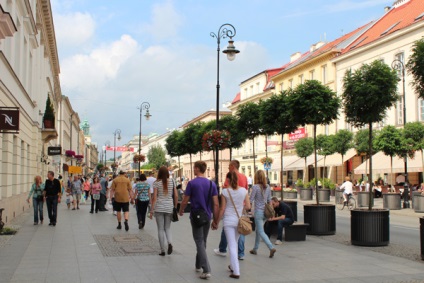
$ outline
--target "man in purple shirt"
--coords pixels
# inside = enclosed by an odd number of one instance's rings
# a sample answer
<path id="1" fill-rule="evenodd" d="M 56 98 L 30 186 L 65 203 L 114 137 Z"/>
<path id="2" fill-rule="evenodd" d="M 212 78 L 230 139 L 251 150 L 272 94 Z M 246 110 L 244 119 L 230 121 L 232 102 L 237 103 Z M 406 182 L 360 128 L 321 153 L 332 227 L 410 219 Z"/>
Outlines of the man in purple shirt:
<path id="1" fill-rule="evenodd" d="M 208 214 L 209 220 L 205 225 L 199 227 L 195 226 L 191 217 L 191 222 L 193 238 L 195 242 L 197 250 L 195 266 L 197 272 L 203 272 L 200 277 L 202 279 L 207 279 L 211 277 L 211 271 L 206 252 L 206 246 L 207 238 L 210 226 L 210 220 L 212 217 L 212 211 L 214 219 L 218 217 L 219 204 L 218 203 L 218 194 L 216 185 L 205 177 L 204 174 L 207 166 L 204 161 L 196 161 L 194 165 L 194 173 L 196 178 L 190 181 L 188 184 L 184 194 L 184 198 L 180 206 L 179 213 L 181 217 L 184 213 L 184 210 L 188 202 L 191 201 L 191 211 L 203 210 Z"/>

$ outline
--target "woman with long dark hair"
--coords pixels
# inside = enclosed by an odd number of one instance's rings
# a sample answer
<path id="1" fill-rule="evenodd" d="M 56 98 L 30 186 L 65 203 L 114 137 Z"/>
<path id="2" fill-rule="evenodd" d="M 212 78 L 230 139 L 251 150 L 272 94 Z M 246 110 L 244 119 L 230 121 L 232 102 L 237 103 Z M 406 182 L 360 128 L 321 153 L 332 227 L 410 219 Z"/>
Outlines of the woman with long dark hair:
<path id="1" fill-rule="evenodd" d="M 261 238 L 267 246 L 270 251 L 269 257 L 272 258 L 277 250 L 273 246 L 269 238 L 264 231 L 264 222 L 266 219 L 264 213 L 265 207 L 265 203 L 271 203 L 271 192 L 269 187 L 263 170 L 258 170 L 254 177 L 254 184 L 250 197 L 250 201 L 254 203 L 255 210 L 254 215 L 256 231 L 255 243 L 254 248 L 249 253 L 256 255 L 259 247 L 260 239 Z"/>
<path id="2" fill-rule="evenodd" d="M 136 183 L 135 187 L 136 191 L 136 195 L 135 200 L 136 198 L 138 225 L 139 223 L 139 229 L 140 229 L 144 228 L 145 224 L 146 216 L 147 209 L 150 201 L 150 186 L 148 182 L 147 184 L 147 179 L 145 174 L 141 174 L 140 177 L 139 182 Z"/>
<path id="3" fill-rule="evenodd" d="M 165 256 L 165 237 L 168 244 L 167 249 L 168 256 L 173 252 L 172 239 L 170 228 L 173 210 L 173 208 L 177 206 L 178 196 L 175 184 L 173 180 L 169 178 L 169 172 L 166 166 L 161 166 L 158 172 L 157 180 L 153 184 L 154 191 L 153 195 L 152 206 L 150 213 L 150 215 L 154 214 L 156 220 L 158 231 L 158 236 L 161 250 L 159 254 L 161 256 Z"/>

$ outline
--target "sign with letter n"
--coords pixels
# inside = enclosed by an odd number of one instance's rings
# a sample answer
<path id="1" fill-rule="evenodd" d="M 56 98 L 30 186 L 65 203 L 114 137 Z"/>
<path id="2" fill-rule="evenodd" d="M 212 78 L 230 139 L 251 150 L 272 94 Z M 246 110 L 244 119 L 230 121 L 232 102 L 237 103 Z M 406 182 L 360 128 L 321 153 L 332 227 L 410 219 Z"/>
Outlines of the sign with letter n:
<path id="1" fill-rule="evenodd" d="M 19 133 L 19 108 L 15 107 L 0 107 L 0 133 Z"/>

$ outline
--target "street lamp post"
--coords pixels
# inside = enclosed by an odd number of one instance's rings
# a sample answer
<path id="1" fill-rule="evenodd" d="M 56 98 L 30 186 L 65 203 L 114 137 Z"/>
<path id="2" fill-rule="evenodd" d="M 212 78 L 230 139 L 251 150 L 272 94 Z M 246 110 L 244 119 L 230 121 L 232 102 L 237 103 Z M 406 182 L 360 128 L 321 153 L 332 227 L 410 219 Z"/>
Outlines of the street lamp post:
<path id="1" fill-rule="evenodd" d="M 149 112 L 150 104 L 147 102 L 142 102 L 140 106 L 136 108 L 140 110 L 140 116 L 139 135 L 139 141 L 138 154 L 140 157 L 141 153 L 141 134 L 142 116 L 142 110 L 145 109 L 146 111 L 145 117 L 147 121 L 150 119 L 151 115 Z M 139 179 L 141 174 L 141 168 L 140 163 L 141 161 L 139 157 L 138 162 L 138 173 Z"/>
<path id="2" fill-rule="evenodd" d="M 105 147 L 110 146 L 110 142 L 108 139 L 105 143 L 104 156 L 104 165 L 106 168 L 107 164 L 107 157 L 106 159 L 107 148 Z"/>
<path id="3" fill-rule="evenodd" d="M 222 52 L 226 54 L 229 61 L 234 61 L 236 54 L 241 52 L 235 48 L 234 43 L 232 39 L 236 34 L 236 30 L 233 25 L 227 23 L 222 25 L 221 25 L 217 33 L 211 32 L 210 36 L 217 39 L 217 74 L 216 97 L 216 130 L 219 130 L 219 101 L 220 85 L 219 81 L 220 51 L 220 43 L 221 39 L 225 38 L 229 38 L 228 45 L 227 49 Z M 219 189 L 219 184 L 218 180 L 219 178 L 218 171 L 219 173 L 219 151 L 217 147 L 215 150 L 215 182 L 218 189 Z"/>
<path id="4" fill-rule="evenodd" d="M 121 138 L 120 133 L 121 135 L 121 131 L 120 129 L 116 129 L 114 133 L 113 132 L 114 136 L 114 166 L 116 165 L 116 140 L 118 137 L 118 142 Z M 115 176 L 116 167 L 114 167 L 113 171 L 113 172 Z"/>
<path id="5" fill-rule="evenodd" d="M 396 70 L 400 73 L 402 77 L 403 99 L 403 122 L 405 128 L 406 122 L 406 101 L 405 80 L 405 67 L 404 63 L 400 60 L 399 59 L 395 59 L 392 63 L 392 68 Z M 404 199 L 403 208 L 408 208 L 410 207 L 409 198 L 409 185 L 408 181 L 407 160 L 407 155 L 405 155 L 404 158 L 404 178 L 404 190 L 403 197 Z"/>

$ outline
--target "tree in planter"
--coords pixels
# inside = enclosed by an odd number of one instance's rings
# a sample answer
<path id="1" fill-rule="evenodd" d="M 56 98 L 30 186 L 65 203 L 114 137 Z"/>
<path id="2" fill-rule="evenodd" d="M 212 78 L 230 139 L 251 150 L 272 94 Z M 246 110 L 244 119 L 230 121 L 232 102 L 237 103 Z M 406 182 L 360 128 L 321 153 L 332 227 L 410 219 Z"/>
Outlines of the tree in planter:
<path id="1" fill-rule="evenodd" d="M 273 95 L 262 103 L 260 105 L 260 123 L 265 132 L 270 133 L 276 133 L 281 135 L 281 149 L 280 153 L 281 159 L 281 167 L 280 176 L 281 184 L 283 184 L 283 173 L 284 169 L 283 158 L 283 153 L 284 135 L 292 132 L 297 129 L 298 125 L 296 123 L 292 118 L 292 114 L 290 105 L 290 94 L 291 90 L 286 91 L 282 91 L 277 95 Z"/>
<path id="2" fill-rule="evenodd" d="M 166 140 L 165 147 L 168 153 L 171 157 L 178 157 L 179 170 L 181 170 L 180 160 L 180 156 L 184 155 L 183 148 L 181 144 L 182 134 L 180 131 L 175 130 L 170 134 Z"/>
<path id="3" fill-rule="evenodd" d="M 420 122 L 409 122 L 411 123 L 406 123 L 403 133 L 405 137 L 406 138 L 411 140 L 412 141 L 414 150 L 419 151 L 421 151 L 422 163 L 423 169 L 424 167 L 424 125 Z M 422 174 L 424 180 L 424 170 Z"/>
<path id="4" fill-rule="evenodd" d="M 317 150 L 318 154 L 324 157 L 324 167 L 323 174 L 322 178 L 324 179 L 324 173 L 326 166 L 326 157 L 335 153 L 335 149 L 333 139 L 334 139 L 334 135 L 319 135 L 318 134 L 316 143 L 317 145 Z"/>
<path id="5" fill-rule="evenodd" d="M 149 162 L 149 163 L 154 165 L 156 169 L 158 169 L 162 166 L 166 164 L 166 160 L 165 156 L 166 154 L 163 148 L 159 145 L 155 145 L 151 147 L 150 147 L 147 154 L 147 158 Z"/>
<path id="6" fill-rule="evenodd" d="M 368 162 L 370 158 L 369 153 L 369 133 L 367 129 L 362 129 L 357 132 L 354 136 L 354 147 L 358 155 L 365 155 L 366 167 L 367 169 Z M 373 141 L 375 137 L 375 133 L 373 131 L 372 134 L 372 139 L 371 143 Z M 372 178 L 371 176 L 368 180 L 370 182 L 372 182 Z M 364 179 L 367 180 L 366 176 Z"/>
<path id="7" fill-rule="evenodd" d="M 412 84 L 416 93 L 418 93 L 419 98 L 424 99 L 424 39 L 420 39 L 413 44 L 412 54 L 407 62 L 406 67 L 408 69 L 408 73 L 412 74 L 413 79 Z"/>
<path id="8" fill-rule="evenodd" d="M 254 139 L 261 134 L 262 130 L 261 131 L 261 126 L 259 114 L 259 105 L 251 102 L 249 102 L 242 105 L 240 105 L 237 111 L 237 119 L 238 117 L 237 125 L 237 129 L 245 134 L 248 139 L 252 140 L 253 146 L 253 166 L 254 164 L 253 172 L 256 173 L 256 167 L 255 146 Z"/>
<path id="9" fill-rule="evenodd" d="M 54 128 L 54 123 L 55 119 L 54 110 L 49 96 L 48 94 L 46 102 L 46 106 L 43 118 L 43 123 L 45 128 Z"/>
<path id="10" fill-rule="evenodd" d="M 315 170 L 316 183 L 315 187 L 317 187 L 317 156 L 316 151 L 317 147 L 316 142 L 316 137 L 317 125 L 327 125 L 332 123 L 337 117 L 341 102 L 336 93 L 332 91 L 329 87 L 325 86 L 320 82 L 316 80 L 309 80 L 302 84 L 298 85 L 294 90 L 291 96 L 290 102 L 294 120 L 297 124 L 302 125 L 313 124 L 313 142 L 315 161 L 314 171 Z M 316 201 L 319 206 L 319 198 L 317 193 Z"/>
<path id="11" fill-rule="evenodd" d="M 197 153 L 201 151 L 202 149 L 202 128 L 201 124 L 195 123 L 197 124 L 191 124 L 186 128 L 183 130 L 182 135 L 180 146 L 183 154 L 189 154 L 190 158 L 190 165 L 191 179 L 193 178 L 192 169 L 192 155 Z"/>
<path id="12" fill-rule="evenodd" d="M 306 176 L 308 171 L 307 170 L 307 157 L 311 155 L 314 151 L 314 143 L 312 138 L 303 138 L 298 140 L 295 144 L 296 153 L 298 157 L 303 158 L 304 158 L 305 162 L 305 170 L 303 176 L 303 183 L 307 182 Z"/>
<path id="13" fill-rule="evenodd" d="M 393 165 L 393 156 L 397 155 L 402 146 L 403 140 L 402 134 L 400 130 L 393 126 L 389 125 L 384 127 L 381 131 L 379 131 L 374 140 L 374 146 L 378 151 L 382 151 L 385 155 L 390 156 L 391 166 L 391 174 L 392 178 L 391 182 L 392 186 L 394 184 Z"/>
<path id="14" fill-rule="evenodd" d="M 353 133 L 347 130 L 343 129 L 337 132 L 334 136 L 333 141 L 334 151 L 342 155 L 342 168 L 344 168 L 343 163 L 344 165 L 344 156 L 346 155 L 347 151 L 353 147 Z M 342 182 L 344 179 L 344 169 L 342 169 Z"/>
<path id="15" fill-rule="evenodd" d="M 230 134 L 230 139 L 228 143 L 228 147 L 230 151 L 230 161 L 232 158 L 232 150 L 234 149 L 241 148 L 243 144 L 246 140 L 247 139 L 245 131 L 240 131 L 238 127 L 237 126 L 238 120 L 236 116 L 230 115 L 226 115 L 220 119 L 220 129 L 228 131 Z"/>
<path id="16" fill-rule="evenodd" d="M 370 180 L 372 177 L 372 157 L 373 153 L 372 140 L 372 129 L 373 123 L 380 122 L 384 119 L 386 111 L 395 104 L 398 99 L 397 90 L 397 86 L 398 78 L 396 70 L 392 70 L 389 66 L 379 60 L 376 60 L 369 64 L 365 64 L 355 71 L 349 70 L 345 73 L 343 80 L 343 86 L 344 90 L 342 96 L 344 104 L 344 109 L 346 117 L 346 121 L 357 127 L 362 127 L 368 124 L 369 140 L 369 148 L 370 164 L 369 172 Z M 372 210 L 372 182 L 370 182 L 370 192 L 369 210 Z"/>

